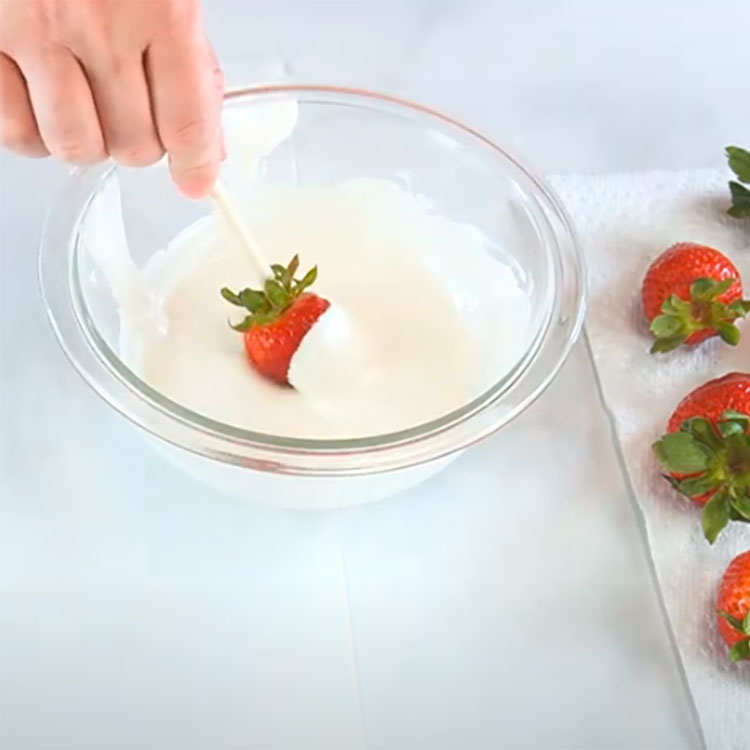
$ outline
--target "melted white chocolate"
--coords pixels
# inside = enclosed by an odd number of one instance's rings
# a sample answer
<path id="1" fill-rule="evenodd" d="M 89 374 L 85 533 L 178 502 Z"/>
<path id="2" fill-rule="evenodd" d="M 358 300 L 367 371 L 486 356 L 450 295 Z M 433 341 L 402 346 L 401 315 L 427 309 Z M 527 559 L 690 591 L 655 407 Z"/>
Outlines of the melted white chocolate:
<path id="1" fill-rule="evenodd" d="M 517 269 L 501 261 L 485 236 L 472 226 L 452 222 L 431 212 L 426 202 L 394 182 L 380 179 L 361 179 L 330 187 L 279 187 L 254 176 L 258 160 L 292 132 L 297 112 L 285 103 L 277 113 L 261 107 L 259 117 L 231 122 L 229 152 L 238 156 L 225 177 L 241 174 L 243 182 L 226 180 L 241 195 L 243 215 L 270 262 L 285 264 L 299 252 L 302 272 L 316 264 L 320 275 L 313 290 L 333 304 L 305 338 L 291 363 L 290 379 L 297 389 L 271 384 L 253 370 L 245 354 L 241 335 L 229 328 L 227 318 L 238 319 L 238 311 L 220 298 L 219 289 L 259 285 L 258 274 L 216 217 L 209 217 L 186 229 L 148 263 L 140 278 L 159 302 L 168 325 L 159 335 L 144 335 L 141 327 L 128 324 L 129 306 L 121 304 L 121 356 L 139 376 L 170 399 L 213 420 L 263 433 L 302 438 L 358 438 L 405 429 L 439 418 L 464 405 L 506 374 L 528 348 L 530 306 Z"/>
<path id="2" fill-rule="evenodd" d="M 335 302 L 303 341 L 291 364 L 290 378 L 298 390 L 272 385 L 253 370 L 244 353 L 242 337 L 227 326 L 227 318 L 238 313 L 219 296 L 221 286 L 242 287 L 253 272 L 250 263 L 227 239 L 220 226 L 210 218 L 178 237 L 146 277 L 159 291 L 170 326 L 163 338 L 141 342 L 142 359 L 135 365 L 140 375 L 156 389 L 188 408 L 224 423 L 278 435 L 315 438 L 362 437 L 416 426 L 461 407 L 505 373 L 523 352 L 529 312 L 525 297 L 511 268 L 488 256 L 485 238 L 473 228 L 454 224 L 429 213 L 421 202 L 390 181 L 361 180 L 331 188 L 261 187 L 255 191 L 251 226 L 272 262 L 287 262 L 291 249 L 301 249 L 302 268 L 316 262 L 320 275 L 313 291 Z"/>

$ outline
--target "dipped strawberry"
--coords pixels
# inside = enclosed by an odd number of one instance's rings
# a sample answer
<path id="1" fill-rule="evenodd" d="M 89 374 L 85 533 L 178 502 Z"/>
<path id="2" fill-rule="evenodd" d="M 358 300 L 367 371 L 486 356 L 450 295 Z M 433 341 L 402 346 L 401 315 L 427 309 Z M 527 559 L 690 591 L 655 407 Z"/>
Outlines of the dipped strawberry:
<path id="1" fill-rule="evenodd" d="M 712 544 L 729 521 L 750 522 L 750 373 L 732 373 L 708 382 L 693 391 L 680 402 L 670 419 L 667 428 L 668 434 L 652 446 L 657 459 L 669 473 L 668 479 L 677 490 L 703 507 L 702 523 L 705 536 Z"/>
<path id="2" fill-rule="evenodd" d="M 717 607 L 719 617 L 718 621 L 719 629 L 724 640 L 730 648 L 729 655 L 732 661 L 750 660 L 750 549 L 735 558 L 729 566 L 723 577 L 719 590 Z"/>
<path id="3" fill-rule="evenodd" d="M 741 335 L 734 322 L 750 313 L 750 300 L 744 300 L 740 274 L 732 262 L 721 252 L 708 246 L 691 243 L 679 243 L 671 247 L 655 260 L 646 273 L 642 285 L 642 303 L 645 314 L 650 323 L 650 329 L 656 340 L 651 349 L 653 353 L 670 351 L 683 344 L 694 345 L 718 334 L 727 344 L 736 345 Z"/>
<path id="4" fill-rule="evenodd" d="M 263 290 L 245 289 L 236 293 L 227 288 L 221 290 L 222 297 L 231 304 L 243 308 L 249 313 L 242 322 L 231 327 L 243 334 L 246 352 L 254 368 L 262 375 L 278 383 L 289 385 L 288 374 L 291 360 L 303 339 L 330 305 L 329 301 L 307 290 L 317 280 L 317 268 L 310 269 L 300 280 L 295 278 L 299 265 L 299 259 L 296 255 L 287 266 L 272 265 L 273 277 L 266 280 Z"/>

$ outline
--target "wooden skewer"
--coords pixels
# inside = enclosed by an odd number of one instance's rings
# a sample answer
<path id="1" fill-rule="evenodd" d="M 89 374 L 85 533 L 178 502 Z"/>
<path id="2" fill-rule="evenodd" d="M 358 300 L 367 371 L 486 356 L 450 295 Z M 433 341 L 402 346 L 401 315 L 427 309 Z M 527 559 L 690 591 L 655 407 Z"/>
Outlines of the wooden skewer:
<path id="1" fill-rule="evenodd" d="M 233 200 L 220 180 L 217 180 L 211 194 L 211 198 L 239 243 L 257 269 L 262 279 L 273 278 L 273 273 L 270 264 L 262 252 L 260 246 L 239 214 Z"/>

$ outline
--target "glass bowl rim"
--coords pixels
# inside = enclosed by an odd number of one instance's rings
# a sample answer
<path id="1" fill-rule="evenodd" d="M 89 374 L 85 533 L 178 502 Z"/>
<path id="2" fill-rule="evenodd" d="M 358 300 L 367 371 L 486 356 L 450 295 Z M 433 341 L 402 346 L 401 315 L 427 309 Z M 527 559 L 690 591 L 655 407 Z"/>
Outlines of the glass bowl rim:
<path id="1" fill-rule="evenodd" d="M 531 395 L 490 426 L 436 450 L 407 451 L 412 458 L 399 458 L 394 452 L 436 439 L 492 408 L 526 375 L 550 335 L 556 298 L 550 301 L 529 347 L 512 369 L 479 396 L 447 414 L 404 430 L 359 438 L 326 439 L 296 438 L 256 432 L 212 420 L 167 398 L 140 379 L 116 355 L 97 332 L 95 324 L 88 318 L 76 274 L 80 222 L 99 185 L 110 177 L 116 166 L 108 164 L 93 184 L 86 200 L 82 201 L 69 238 L 67 288 L 78 333 L 101 368 L 86 366 L 72 350 L 70 338 L 64 334 L 54 305 L 50 303 L 50 277 L 44 265 L 50 253 L 49 234 L 55 211 L 62 211 L 65 189 L 48 216 L 40 245 L 39 274 L 46 309 L 59 343 L 80 374 L 109 405 L 155 436 L 192 452 L 230 463 L 283 473 L 321 474 L 372 473 L 410 466 L 450 454 L 502 427 L 523 411 L 550 383 L 562 365 L 580 331 L 585 309 L 585 267 L 572 224 L 563 205 L 546 181 L 508 151 L 474 129 L 434 109 L 393 95 L 363 89 L 330 85 L 281 83 L 257 85 L 234 89 L 225 93 L 225 103 L 238 99 L 314 94 L 344 98 L 355 107 L 363 102 L 403 110 L 454 129 L 501 157 L 537 191 L 534 197 L 543 201 L 560 219 L 577 261 L 578 297 L 565 347 Z M 174 423 L 169 435 L 153 426 L 153 420 L 119 402 L 113 388 L 112 378 L 128 389 L 154 418 L 158 414 Z M 335 466 L 298 465 L 303 456 L 325 463 L 334 459 Z M 67 187 L 96 168 L 75 168 Z M 559 239 L 553 227 L 547 227 L 554 241 Z M 542 210 L 536 219 L 548 220 Z M 210 444 L 199 445 L 198 435 Z M 547 254 L 552 252 L 548 242 L 544 244 Z M 552 285 L 560 282 L 556 274 Z"/>

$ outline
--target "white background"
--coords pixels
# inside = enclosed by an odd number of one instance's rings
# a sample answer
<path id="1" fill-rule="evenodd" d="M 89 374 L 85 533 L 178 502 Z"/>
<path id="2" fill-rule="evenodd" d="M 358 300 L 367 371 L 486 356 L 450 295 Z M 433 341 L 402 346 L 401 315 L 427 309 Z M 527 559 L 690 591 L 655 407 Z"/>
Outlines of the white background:
<path id="1" fill-rule="evenodd" d="M 415 493 L 351 512 L 313 516 L 269 513 L 215 495 L 174 472 L 84 387 L 58 350 L 44 317 L 34 275 L 42 218 L 65 171 L 50 163 L 27 163 L 3 153 L 0 157 L 0 413 L 3 427 L 0 460 L 0 748 L 488 747 L 693 747 L 701 745 L 653 585 L 637 514 L 622 479 L 586 350 L 581 344 L 556 384 L 524 417 Z M 724 144 L 750 140 L 747 48 L 750 14 L 746 0 L 730 2 L 593 2 L 308 2 L 207 0 L 207 23 L 221 55 L 238 71 L 250 57 L 286 59 L 298 79 L 366 85 L 408 95 L 447 111 L 530 156 L 546 172 L 721 166 Z"/>

